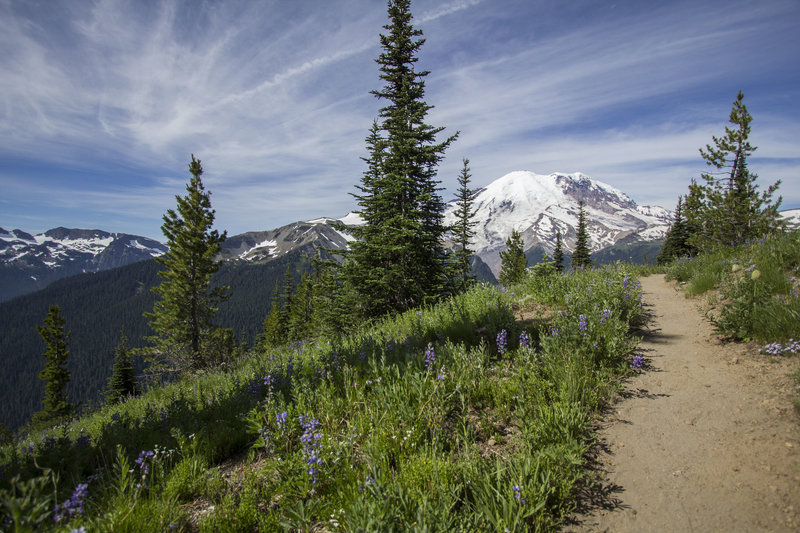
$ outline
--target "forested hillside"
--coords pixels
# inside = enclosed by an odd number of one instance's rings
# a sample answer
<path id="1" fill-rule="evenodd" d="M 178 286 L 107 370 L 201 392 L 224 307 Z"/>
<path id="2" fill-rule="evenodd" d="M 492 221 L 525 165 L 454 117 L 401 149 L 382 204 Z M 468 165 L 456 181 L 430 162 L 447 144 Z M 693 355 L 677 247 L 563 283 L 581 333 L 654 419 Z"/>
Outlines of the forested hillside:
<path id="1" fill-rule="evenodd" d="M 69 366 L 72 375 L 67 389 L 71 401 L 90 407 L 100 400 L 111 370 L 114 350 L 123 328 L 132 348 L 143 346 L 142 337 L 153 334 L 143 313 L 152 309 L 156 296 L 149 290 L 161 280 L 157 274 L 160 267 L 155 261 L 144 261 L 104 272 L 84 274 L 60 280 L 41 291 L 0 303 L 0 356 L 3 370 L 0 374 L 0 424 L 13 429 L 29 421 L 31 414 L 39 408 L 44 387 L 37 376 L 45 361 L 40 355 L 44 349 L 44 343 L 36 331 L 36 325 L 42 323 L 50 305 L 59 305 L 66 320 L 66 329 L 71 332 Z M 268 263 L 223 262 L 213 284 L 231 286 L 231 298 L 221 305 L 217 320 L 219 325 L 233 330 L 240 342 L 251 344 L 261 330 L 264 318 L 269 310 L 276 281 L 282 280 L 287 267 L 291 265 L 295 282 L 312 267 L 310 260 L 298 254 L 289 254 Z M 142 371 L 141 361 L 137 361 L 137 370 Z"/>

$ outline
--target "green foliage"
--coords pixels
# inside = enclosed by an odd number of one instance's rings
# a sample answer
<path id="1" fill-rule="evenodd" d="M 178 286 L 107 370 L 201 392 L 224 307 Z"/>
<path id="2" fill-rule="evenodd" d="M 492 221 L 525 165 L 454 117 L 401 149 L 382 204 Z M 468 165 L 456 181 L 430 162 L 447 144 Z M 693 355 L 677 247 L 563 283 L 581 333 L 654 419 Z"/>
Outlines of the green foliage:
<path id="1" fill-rule="evenodd" d="M 499 275 L 498 280 L 502 285 L 507 286 L 517 283 L 522 280 L 526 273 L 527 263 L 523 248 L 523 244 L 520 233 L 513 229 L 511 236 L 506 241 L 507 249 L 500 252 L 501 262 L 501 271 Z"/>
<path id="2" fill-rule="evenodd" d="M 797 232 L 775 234 L 748 245 L 716 248 L 712 253 L 703 254 L 691 260 L 685 259 L 676 261 L 667 268 L 667 277 L 685 283 L 687 295 L 697 295 L 716 289 L 719 295 L 710 298 L 709 315 L 721 332 L 738 339 L 754 339 L 765 342 L 782 341 L 800 337 L 800 302 L 796 280 L 800 263 L 800 249 Z"/>
<path id="3" fill-rule="evenodd" d="M 436 168 L 445 150 L 456 137 L 452 136 L 439 143 L 435 137 L 444 129 L 426 124 L 426 116 L 431 107 L 424 100 L 424 79 L 428 72 L 415 70 L 418 52 L 424 42 L 420 30 L 413 28 L 409 0 L 391 0 L 388 4 L 389 23 L 384 27 L 388 33 L 379 37 L 383 51 L 377 59 L 384 86 L 372 94 L 386 103 L 366 140 L 369 157 L 356 197 L 364 224 L 350 229 L 356 239 L 345 256 L 344 277 L 358 295 L 352 303 L 365 318 L 408 309 L 434 301 L 445 292 L 446 258 L 442 243 L 446 229 L 443 223 L 444 203 L 438 192 Z"/>
<path id="4" fill-rule="evenodd" d="M 589 268 L 593 265 L 590 256 L 589 239 L 586 224 L 586 219 L 583 200 L 579 204 L 579 213 L 576 243 L 571 259 L 571 266 L 575 268 Z"/>
<path id="5" fill-rule="evenodd" d="M 19 475 L 10 480 L 10 488 L 0 490 L 0 526 L 5 531 L 17 533 L 32 533 L 41 531 L 52 522 L 53 513 L 52 509 L 55 504 L 52 472 L 45 472 L 45 474 L 27 479 L 21 479 Z"/>
<path id="6" fill-rule="evenodd" d="M 111 376 L 108 382 L 108 387 L 106 393 L 106 399 L 108 403 L 113 404 L 118 403 L 128 397 L 138 395 L 140 392 L 131 358 L 131 352 L 128 346 L 128 341 L 123 330 L 119 343 L 115 349 L 115 357 Z"/>
<path id="7" fill-rule="evenodd" d="M 683 214 L 682 203 L 682 199 L 680 196 L 676 208 L 673 222 L 669 229 L 663 245 L 657 258 L 657 265 L 666 265 L 679 257 L 683 257 L 691 254 L 694 250 L 689 244 L 689 232 L 687 222 Z"/>
<path id="8" fill-rule="evenodd" d="M 169 246 L 169 251 L 155 260 L 166 268 L 158 273 L 163 282 L 152 290 L 160 298 L 155 304 L 152 312 L 145 314 L 156 335 L 149 338 L 152 347 L 145 352 L 153 370 L 181 371 L 202 368 L 209 365 L 206 342 L 215 328 L 212 321 L 220 301 L 224 300 L 226 287 L 210 288 L 211 277 L 220 267 L 214 260 L 226 235 L 212 229 L 215 211 L 211 208 L 210 193 L 205 191 L 201 178 L 203 172 L 200 162 L 192 156 L 188 171 L 193 175 L 186 187 L 187 197 L 176 196 L 178 210 L 169 209 L 163 218 L 162 230 Z"/>
<path id="9" fill-rule="evenodd" d="M 477 223 L 474 218 L 476 212 L 473 208 L 475 193 L 469 186 L 471 177 L 468 159 L 464 158 L 462 170 L 458 178 L 459 187 L 456 197 L 456 208 L 455 213 L 456 221 L 450 229 L 452 234 L 455 247 L 455 257 L 453 267 L 452 283 L 457 291 L 464 291 L 475 282 L 475 278 L 471 275 L 470 259 L 475 254 L 471 247 L 471 241 L 475 234 L 473 228 Z"/>
<path id="10" fill-rule="evenodd" d="M 557 272 L 562 272 L 564 269 L 564 255 L 562 237 L 560 232 L 556 232 L 556 242 L 554 251 L 553 256 L 553 264 Z"/>
<path id="11" fill-rule="evenodd" d="M 68 400 L 65 389 L 70 379 L 70 373 L 66 366 L 69 353 L 67 342 L 70 333 L 65 332 L 65 321 L 58 306 L 51 306 L 45 319 L 43 326 L 37 326 L 37 330 L 46 344 L 46 349 L 42 356 L 46 358 L 47 362 L 43 370 L 39 374 L 39 378 L 45 383 L 45 393 L 42 410 L 34 414 L 34 422 L 38 425 L 52 425 L 71 416 L 76 409 Z"/>
<path id="12" fill-rule="evenodd" d="M 725 128 L 725 134 L 721 137 L 712 136 L 713 143 L 700 150 L 701 156 L 713 171 L 701 174 L 705 183 L 701 185 L 693 181 L 691 185 L 686 214 L 689 230 L 689 245 L 703 251 L 709 251 L 719 245 L 738 245 L 753 239 L 758 239 L 785 226 L 777 212 L 782 199 L 772 203 L 772 196 L 780 186 L 780 180 L 759 195 L 756 183 L 757 175 L 749 170 L 747 160 L 757 148 L 749 143 L 750 125 L 753 119 L 743 102 L 744 95 L 740 90 L 733 104 L 729 119 L 730 126 Z"/>

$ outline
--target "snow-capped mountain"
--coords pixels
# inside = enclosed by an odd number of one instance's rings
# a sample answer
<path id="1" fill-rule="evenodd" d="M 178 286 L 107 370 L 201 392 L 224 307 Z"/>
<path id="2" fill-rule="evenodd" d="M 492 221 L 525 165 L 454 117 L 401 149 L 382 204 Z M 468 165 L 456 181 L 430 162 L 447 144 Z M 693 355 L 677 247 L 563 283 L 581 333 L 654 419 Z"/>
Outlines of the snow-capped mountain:
<path id="1" fill-rule="evenodd" d="M 230 237 L 223 243 L 220 258 L 224 260 L 266 261 L 280 257 L 292 251 L 299 250 L 311 256 L 315 254 L 317 248 L 328 249 L 345 249 L 353 238 L 346 233 L 337 229 L 333 225 L 336 219 L 326 218 L 321 218 L 309 221 L 301 221 L 286 225 L 273 230 L 249 232 Z"/>
<path id="2" fill-rule="evenodd" d="M 516 171 L 505 175 L 478 191 L 475 197 L 476 221 L 474 247 L 477 253 L 495 272 L 499 271 L 500 260 L 499 253 L 513 229 L 521 233 L 526 249 L 540 244 L 549 254 L 554 250 L 557 231 L 561 233 L 565 249 L 570 251 L 574 248 L 578 222 L 579 202 L 583 200 L 591 249 L 595 251 L 622 241 L 645 241 L 663 238 L 671 222 L 671 212 L 659 206 L 639 206 L 626 194 L 611 186 L 580 173 L 568 174 L 557 173 L 542 175 L 527 171 Z M 455 221 L 455 204 L 450 202 L 444 220 L 449 224 Z"/>
<path id="3" fill-rule="evenodd" d="M 99 230 L 71 229 L 59 227 L 37 235 L 33 235 L 17 229 L 10 231 L 0 228 L 0 264 L 3 274 L 0 278 L 0 301 L 41 288 L 58 279 L 85 272 L 95 272 L 129 264 L 163 254 L 168 247 L 149 238 L 121 233 L 111 233 Z"/>

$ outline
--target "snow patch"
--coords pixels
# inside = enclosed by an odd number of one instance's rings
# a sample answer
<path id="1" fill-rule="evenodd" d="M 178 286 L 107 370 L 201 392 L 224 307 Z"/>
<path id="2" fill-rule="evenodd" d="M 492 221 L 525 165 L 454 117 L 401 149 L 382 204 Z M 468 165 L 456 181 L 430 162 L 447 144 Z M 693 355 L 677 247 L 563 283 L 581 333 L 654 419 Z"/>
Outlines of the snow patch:
<path id="1" fill-rule="evenodd" d="M 344 224 L 348 226 L 360 226 L 365 224 L 365 222 L 361 215 L 357 213 L 352 212 L 345 215 L 347 216 L 337 219 Z"/>

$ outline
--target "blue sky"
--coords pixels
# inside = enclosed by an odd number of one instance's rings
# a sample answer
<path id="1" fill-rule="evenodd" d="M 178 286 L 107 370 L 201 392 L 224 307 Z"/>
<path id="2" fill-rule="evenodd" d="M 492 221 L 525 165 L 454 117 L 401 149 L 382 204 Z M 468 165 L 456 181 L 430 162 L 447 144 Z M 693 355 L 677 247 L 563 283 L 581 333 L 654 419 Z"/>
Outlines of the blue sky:
<path id="1" fill-rule="evenodd" d="M 56 226 L 95 228 L 139 234 L 163 240 L 160 218 L 184 191 L 191 153 L 203 161 L 205 182 L 217 213 L 216 226 L 232 235 L 322 216 L 342 216 L 355 207 L 352 194 L 363 170 L 364 139 L 381 103 L 368 93 L 378 87 L 378 35 L 386 21 L 386 3 L 379 0 L 169 1 L 0 1 L 0 226 L 37 233 Z M 638 204 L 672 208 L 691 180 L 706 169 L 697 150 L 724 132 L 731 104 L 740 88 L 753 118 L 751 140 L 758 148 L 750 163 L 763 188 L 781 178 L 785 209 L 800 207 L 800 8 L 798 0 L 716 1 L 411 0 L 415 21 L 427 40 L 420 53 L 419 67 L 432 71 L 426 81 L 426 101 L 433 106 L 428 123 L 462 133 L 439 168 L 445 199 L 451 199 L 463 156 L 470 158 L 476 188 L 514 170 L 582 172 L 627 192 Z"/>

